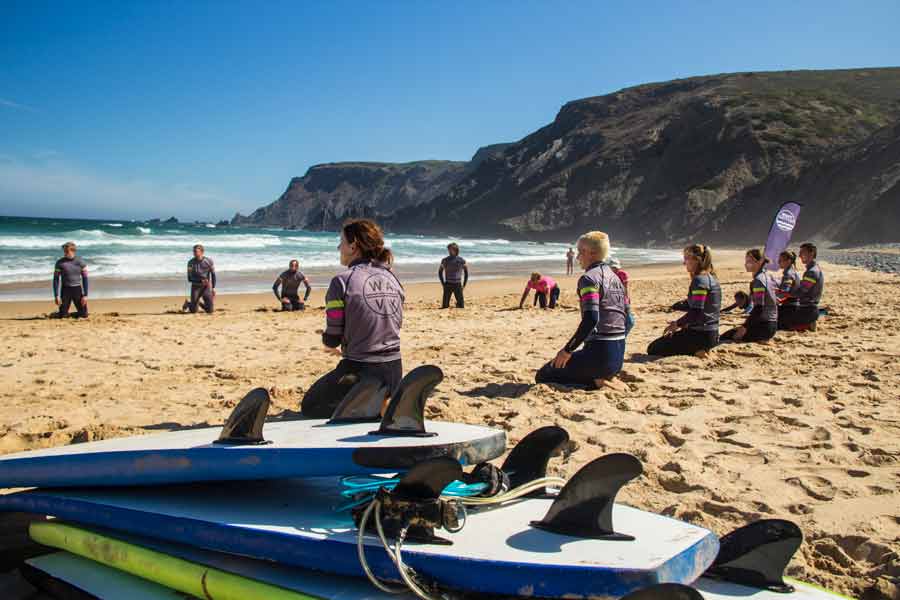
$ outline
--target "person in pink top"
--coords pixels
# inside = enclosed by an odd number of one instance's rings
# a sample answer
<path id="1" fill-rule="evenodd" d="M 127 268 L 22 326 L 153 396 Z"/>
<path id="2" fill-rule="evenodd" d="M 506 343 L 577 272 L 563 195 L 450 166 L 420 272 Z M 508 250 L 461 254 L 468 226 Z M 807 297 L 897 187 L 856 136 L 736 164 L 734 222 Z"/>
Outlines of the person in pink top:
<path id="1" fill-rule="evenodd" d="M 548 276 L 543 276 L 537 272 L 533 272 L 527 284 L 520 301 L 519 309 L 523 308 L 524 303 L 528 296 L 531 290 L 535 290 L 535 303 L 539 303 L 542 309 L 548 308 L 548 299 L 550 309 L 556 308 L 560 293 L 560 289 L 555 280 Z"/>
<path id="2" fill-rule="evenodd" d="M 627 310 L 626 319 L 626 337 L 635 324 L 635 319 L 631 308 L 629 286 L 629 277 L 627 272 L 622 269 L 620 261 L 616 258 L 609 258 L 608 263 L 613 271 L 618 277 L 622 283 L 625 290 L 625 305 Z"/>

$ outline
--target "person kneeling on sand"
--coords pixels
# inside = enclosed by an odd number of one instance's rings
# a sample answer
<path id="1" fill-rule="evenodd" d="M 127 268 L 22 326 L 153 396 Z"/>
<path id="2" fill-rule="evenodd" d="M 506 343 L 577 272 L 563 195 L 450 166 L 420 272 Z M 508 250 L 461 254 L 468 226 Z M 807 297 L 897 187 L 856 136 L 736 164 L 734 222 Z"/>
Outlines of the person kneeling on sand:
<path id="1" fill-rule="evenodd" d="M 53 281 L 54 302 L 59 308 L 57 316 L 61 318 L 68 316 L 69 306 L 74 303 L 79 318 L 86 318 L 88 314 L 87 298 L 88 294 L 88 280 L 87 265 L 81 258 L 76 256 L 77 249 L 75 242 L 67 242 L 62 245 L 64 256 L 56 261 L 54 272 Z"/>
<path id="2" fill-rule="evenodd" d="M 520 300 L 519 309 L 523 308 L 524 303 L 532 289 L 535 290 L 535 303 L 539 303 L 542 309 L 548 308 L 548 299 L 550 309 L 555 309 L 557 304 L 560 293 L 560 289 L 555 280 L 548 276 L 542 276 L 539 272 L 534 272 L 527 283 L 526 287 Z"/>
<path id="3" fill-rule="evenodd" d="M 556 357 L 537 372 L 535 379 L 537 383 L 553 383 L 584 386 L 592 390 L 602 386 L 618 388 L 627 386 L 614 384 L 611 379 L 621 371 L 624 359 L 626 322 L 625 288 L 610 266 L 604 261 L 608 258 L 610 243 L 607 234 L 597 231 L 584 234 L 577 242 L 577 257 L 580 265 L 585 271 L 578 281 L 578 294 L 582 316 L 580 325 L 574 335 Z M 577 351 L 583 342 L 585 347 Z"/>
<path id="4" fill-rule="evenodd" d="M 313 418 L 329 418 L 358 378 L 365 376 L 377 379 L 387 388 L 388 399 L 399 388 L 402 377 L 400 339 L 405 295 L 402 285 L 390 268 L 393 261 L 391 250 L 385 247 L 382 229 L 371 220 L 361 219 L 347 222 L 341 230 L 340 261 L 347 269 L 333 278 L 326 294 L 326 328 L 322 335 L 322 341 L 327 351 L 343 356 L 336 368 L 319 379 L 308 389 L 301 403 L 302 416 Z"/>
<path id="5" fill-rule="evenodd" d="M 816 331 L 816 322 L 820 315 L 819 307 L 824 285 L 824 275 L 816 260 L 817 256 L 817 247 L 811 243 L 805 243 L 800 246 L 799 256 L 806 268 L 798 288 L 795 293 L 798 300 L 798 305 L 794 312 L 790 314 L 787 322 L 782 321 L 786 329 L 808 329 L 812 331 Z"/>
<path id="6" fill-rule="evenodd" d="M 661 337 L 655 340 L 648 346 L 647 355 L 664 356 L 704 354 L 718 344 L 718 333 L 722 293 L 720 285 L 715 274 L 710 248 L 701 244 L 692 244 L 683 249 L 683 260 L 685 268 L 691 277 L 687 300 L 677 304 L 674 308 L 688 311 L 682 317 L 669 323 Z"/>
<path id="7" fill-rule="evenodd" d="M 274 283 L 272 288 L 275 295 L 281 303 L 283 311 L 296 311 L 305 309 L 305 304 L 309 297 L 311 292 L 311 287 L 308 279 L 299 269 L 299 263 L 295 258 L 289 262 L 289 269 L 281 273 Z M 302 302 L 299 296 L 299 287 L 301 283 L 305 285 L 305 293 Z"/>
<path id="8" fill-rule="evenodd" d="M 745 267 L 748 272 L 754 273 L 754 277 L 750 285 L 750 295 L 753 308 L 742 326 L 727 331 L 719 337 L 723 340 L 737 342 L 759 342 L 771 339 L 775 334 L 777 329 L 778 313 L 777 285 L 773 278 L 766 272 L 765 267 L 769 260 L 758 247 L 747 251 L 745 258 Z"/>
<path id="9" fill-rule="evenodd" d="M 204 256 L 204 247 L 200 244 L 193 246 L 193 258 L 188 261 L 187 268 L 187 278 L 191 285 L 190 298 L 183 307 L 194 313 L 198 312 L 198 307 L 202 307 L 206 312 L 211 314 L 214 309 L 214 303 L 216 280 L 216 274 L 212 259 Z"/>

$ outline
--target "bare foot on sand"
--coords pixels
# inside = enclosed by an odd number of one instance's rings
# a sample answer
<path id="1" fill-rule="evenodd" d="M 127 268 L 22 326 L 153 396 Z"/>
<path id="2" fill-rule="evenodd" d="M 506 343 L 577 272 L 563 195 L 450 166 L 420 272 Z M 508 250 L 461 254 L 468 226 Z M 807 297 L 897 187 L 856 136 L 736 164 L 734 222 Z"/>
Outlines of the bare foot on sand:
<path id="1" fill-rule="evenodd" d="M 621 392 L 631 392 L 630 387 L 625 382 L 620 379 L 614 377 L 609 379 L 595 379 L 594 381 L 597 388 L 601 389 L 605 388 Z"/>

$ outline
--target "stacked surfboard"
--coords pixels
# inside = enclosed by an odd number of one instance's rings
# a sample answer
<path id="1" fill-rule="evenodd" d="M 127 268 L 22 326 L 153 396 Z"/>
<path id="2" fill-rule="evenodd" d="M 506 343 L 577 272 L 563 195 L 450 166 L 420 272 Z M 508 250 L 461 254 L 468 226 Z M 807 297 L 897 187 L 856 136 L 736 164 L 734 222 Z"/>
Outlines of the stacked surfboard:
<path id="1" fill-rule="evenodd" d="M 519 442 L 500 467 L 486 464 L 507 452 L 505 433 L 490 428 L 424 420 L 424 401 L 442 376 L 436 366 L 412 370 L 381 415 L 383 389 L 366 379 L 357 383 L 330 419 L 264 423 L 269 399 L 264 389 L 254 390 L 240 403 L 223 428 L 199 429 L 96 442 L 0 457 L 0 486 L 36 488 L 0 496 L 0 509 L 48 515 L 48 520 L 32 524 L 32 538 L 58 551 L 27 561 L 22 570 L 28 579 L 53 595 L 77 590 L 96 598 L 250 598 L 362 600 L 396 597 L 393 592 L 429 599 L 451 594 L 542 597 L 752 599 L 834 600 L 836 594 L 782 578 L 783 569 L 802 540 L 798 528 L 784 521 L 762 521 L 720 538 L 703 528 L 614 502 L 620 488 L 641 474 L 641 465 L 632 455 L 612 454 L 593 461 L 566 482 L 547 477 L 547 462 L 569 442 L 566 432 L 556 427 L 540 428 Z"/>

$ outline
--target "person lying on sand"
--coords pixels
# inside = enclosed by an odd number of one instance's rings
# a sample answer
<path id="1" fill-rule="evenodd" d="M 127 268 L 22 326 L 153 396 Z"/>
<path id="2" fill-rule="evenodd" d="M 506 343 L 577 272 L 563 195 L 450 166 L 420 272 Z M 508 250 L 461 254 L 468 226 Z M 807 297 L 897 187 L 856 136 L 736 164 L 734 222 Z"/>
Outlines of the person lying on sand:
<path id="1" fill-rule="evenodd" d="M 780 253 L 778 261 L 782 272 L 782 277 L 778 288 L 776 292 L 779 302 L 778 329 L 784 330 L 789 328 L 789 324 L 796 320 L 796 312 L 799 307 L 798 295 L 801 287 L 801 279 L 796 269 L 796 253 L 786 250 Z"/>
<path id="2" fill-rule="evenodd" d="M 611 379 L 622 370 L 625 347 L 625 326 L 626 318 L 625 289 L 621 281 L 605 261 L 608 257 L 610 244 L 607 234 L 596 230 L 582 235 L 577 244 L 579 265 L 586 271 L 578 280 L 578 292 L 582 317 L 578 329 L 563 349 L 559 351 L 554 359 L 542 367 L 536 374 L 535 381 L 539 383 L 553 383 L 584 386 L 592 390 L 602 386 L 617 388 L 627 387 Z M 585 347 L 577 351 L 583 342 Z"/>
<path id="3" fill-rule="evenodd" d="M 745 255 L 745 269 L 755 275 L 750 285 L 750 293 L 753 309 L 747 317 L 744 324 L 738 327 L 727 331 L 720 336 L 721 340 L 737 342 L 757 342 L 769 340 L 774 336 L 777 329 L 778 311 L 778 302 L 776 294 L 777 286 L 773 278 L 767 273 L 765 266 L 770 260 L 764 256 L 762 249 L 756 248 L 747 251 Z"/>
<path id="4" fill-rule="evenodd" d="M 736 291 L 733 297 L 734 302 L 727 307 L 721 310 L 722 313 L 728 313 L 736 309 L 740 309 L 744 314 L 748 314 L 752 311 L 753 305 L 749 295 L 743 291 Z"/>
<path id="5" fill-rule="evenodd" d="M 310 283 L 306 276 L 299 270 L 299 264 L 298 260 L 294 259 L 289 262 L 289 269 L 281 273 L 275 281 L 272 288 L 275 295 L 281 303 L 283 311 L 296 311 L 305 309 L 305 303 L 309 298 L 311 291 Z M 305 293 L 302 302 L 299 296 L 299 287 L 301 283 L 305 285 Z"/>
<path id="6" fill-rule="evenodd" d="M 678 304 L 685 306 L 686 313 L 678 319 L 669 323 L 662 335 L 648 346 L 647 354 L 658 356 L 691 355 L 707 352 L 718 344 L 718 333 L 722 293 L 714 268 L 710 248 L 701 244 L 692 244 L 683 249 L 683 261 L 686 270 L 691 277 L 687 300 Z"/>
<path id="7" fill-rule="evenodd" d="M 328 351 L 343 356 L 336 368 L 316 381 L 307 391 L 301 403 L 301 411 L 304 416 L 314 418 L 329 418 L 357 379 L 346 375 L 370 376 L 380 380 L 388 389 L 388 398 L 398 389 L 402 378 L 400 340 L 405 294 L 401 283 L 389 267 L 393 261 L 393 253 L 385 247 L 382 229 L 370 219 L 349 220 L 342 228 L 339 248 L 341 264 L 348 267 L 332 279 L 326 294 L 326 328 L 322 335 L 322 342 Z"/>
<path id="8" fill-rule="evenodd" d="M 560 293 L 559 287 L 553 278 L 534 272 L 527 283 L 526 287 L 520 300 L 519 309 L 523 308 L 524 303 L 528 296 L 531 290 L 535 290 L 535 303 L 539 303 L 542 309 L 548 308 L 548 298 L 549 300 L 549 309 L 555 309 L 557 304 Z"/>
<path id="9" fill-rule="evenodd" d="M 76 256 L 77 248 L 75 242 L 67 242 L 61 246 L 65 255 L 56 261 L 54 271 L 53 282 L 54 302 L 59 308 L 57 316 L 60 318 L 67 317 L 70 305 L 74 303 L 77 312 L 76 316 L 80 318 L 88 318 L 88 272 L 86 264 L 82 258 Z"/>

